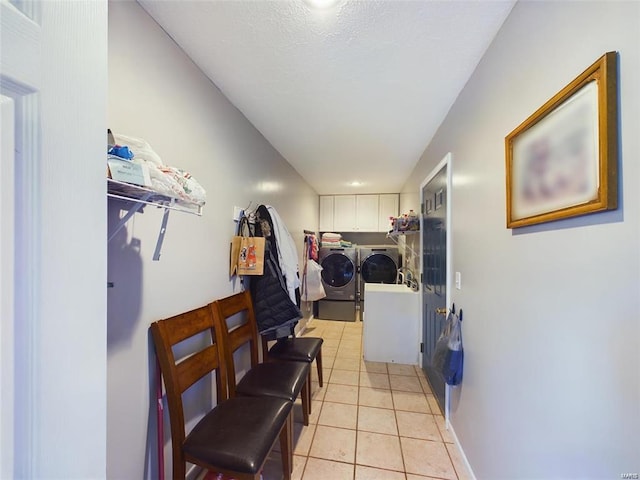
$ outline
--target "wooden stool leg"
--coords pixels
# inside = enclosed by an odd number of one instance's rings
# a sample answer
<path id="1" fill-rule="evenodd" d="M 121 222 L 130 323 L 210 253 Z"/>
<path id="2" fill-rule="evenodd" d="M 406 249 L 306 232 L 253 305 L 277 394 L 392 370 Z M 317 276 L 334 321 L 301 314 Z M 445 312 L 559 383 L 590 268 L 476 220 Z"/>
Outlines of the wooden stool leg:
<path id="1" fill-rule="evenodd" d="M 311 393 L 310 375 L 305 382 L 305 383 L 300 394 L 301 395 L 303 416 L 303 424 L 308 427 L 309 424 L 309 419 L 311 407 L 311 398 L 310 391 Z"/>
<path id="2" fill-rule="evenodd" d="M 311 400 L 312 399 L 312 378 L 311 371 L 310 369 L 307 383 L 309 399 Z M 310 415 L 312 411 L 312 408 L 311 401 L 309 403 L 309 407 L 308 409 Z"/>
<path id="3" fill-rule="evenodd" d="M 323 379 L 322 358 L 322 353 L 321 348 L 316 357 L 317 371 L 318 371 L 319 385 L 321 387 L 323 387 Z"/>
<path id="4" fill-rule="evenodd" d="M 270 358 L 268 352 L 269 354 L 268 341 L 262 336 L 260 336 L 261 342 L 262 352 L 262 356 L 263 362 L 268 362 L 273 360 Z"/>
<path id="5" fill-rule="evenodd" d="M 283 427 L 279 435 L 282 464 L 282 469 L 284 477 L 284 480 L 291 480 L 291 476 L 293 469 L 293 409 L 287 419 L 286 423 Z"/>

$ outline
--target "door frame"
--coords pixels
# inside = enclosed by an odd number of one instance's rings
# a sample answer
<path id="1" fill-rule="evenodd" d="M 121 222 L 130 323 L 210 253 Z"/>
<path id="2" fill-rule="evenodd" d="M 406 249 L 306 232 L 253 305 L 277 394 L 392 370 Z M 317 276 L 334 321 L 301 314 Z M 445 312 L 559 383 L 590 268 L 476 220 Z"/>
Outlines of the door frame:
<path id="1" fill-rule="evenodd" d="M 419 193 L 421 209 L 424 204 L 423 191 L 425 186 L 445 167 L 447 167 L 447 202 L 446 225 L 447 236 L 446 243 L 446 305 L 448 309 L 451 304 L 452 288 L 452 203 L 452 155 L 449 151 L 443 158 L 430 172 L 420 185 L 420 193 Z M 424 221 L 422 213 L 420 216 L 420 262 L 421 270 L 424 264 L 423 249 Z M 420 288 L 421 306 L 420 338 L 424 339 L 424 289 Z M 450 389 L 449 385 L 445 385 L 445 421 L 449 421 Z"/>
<path id="2" fill-rule="evenodd" d="M 0 478 L 29 477 L 36 475 L 35 444 L 35 431 L 38 414 L 35 398 L 38 387 L 36 364 L 39 359 L 35 348 L 40 317 L 40 242 L 41 234 L 40 197 L 41 126 L 40 122 L 41 56 L 41 3 L 34 0 L 0 1 L 0 15 L 3 33 L 2 70 L 0 74 L 0 94 L 14 101 L 14 155 L 3 157 L 3 168 L 12 161 L 11 178 L 2 180 L 4 189 L 5 182 L 13 182 L 11 198 L 3 198 L 6 203 L 3 207 L 5 213 L 0 220 L 3 229 L 14 233 L 13 241 L 0 251 L 2 268 L 9 268 L 2 275 L 13 280 L 11 292 L 2 299 L 2 312 L 10 312 L 10 316 L 0 319 L 1 339 L 0 344 L 0 376 L 3 404 L 0 410 Z M 19 272 L 31 272 L 26 275 Z"/>

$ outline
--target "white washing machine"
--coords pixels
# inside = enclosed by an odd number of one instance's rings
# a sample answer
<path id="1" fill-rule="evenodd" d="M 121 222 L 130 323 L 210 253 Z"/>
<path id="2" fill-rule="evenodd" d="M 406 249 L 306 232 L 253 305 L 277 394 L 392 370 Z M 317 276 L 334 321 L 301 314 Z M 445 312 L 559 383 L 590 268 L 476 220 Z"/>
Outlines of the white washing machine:
<path id="1" fill-rule="evenodd" d="M 398 248 L 394 246 L 363 246 L 359 248 L 359 262 L 358 295 L 361 313 L 364 311 L 365 290 L 364 283 L 392 284 L 396 283 L 398 270 L 400 263 L 400 258 Z"/>
<path id="2" fill-rule="evenodd" d="M 322 268 L 321 278 L 327 297 L 318 302 L 318 317 L 321 319 L 334 320 L 355 321 L 357 282 L 357 252 L 356 248 L 322 247 L 319 252 L 319 263 Z"/>

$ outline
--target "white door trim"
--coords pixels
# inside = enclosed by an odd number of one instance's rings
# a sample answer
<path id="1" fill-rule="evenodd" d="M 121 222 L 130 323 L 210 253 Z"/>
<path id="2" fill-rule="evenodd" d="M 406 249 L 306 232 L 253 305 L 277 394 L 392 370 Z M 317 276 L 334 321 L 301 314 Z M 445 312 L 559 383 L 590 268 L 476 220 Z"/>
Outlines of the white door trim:
<path id="1" fill-rule="evenodd" d="M 14 428 L 14 299 L 14 235 L 15 217 L 14 194 L 15 181 L 14 168 L 15 147 L 14 142 L 15 112 L 13 99 L 1 95 L 0 100 L 0 166 L 0 231 L 11 233 L 0 235 L 0 478 L 13 478 L 14 444 L 13 440 Z"/>
<path id="2" fill-rule="evenodd" d="M 446 266 L 447 270 L 446 275 L 446 305 L 448 309 L 451 304 L 452 270 L 452 202 L 452 155 L 449 151 L 420 184 L 420 201 L 421 209 L 424 204 L 423 191 L 425 186 L 445 167 L 447 167 L 447 203 L 446 226 L 447 233 L 446 248 Z M 421 213 L 420 218 L 420 261 L 421 269 L 424 264 L 423 253 L 423 237 L 424 233 L 423 216 Z M 445 421 L 449 421 L 450 386 L 445 385 Z M 424 291 L 421 285 L 421 339 L 424 334 L 423 328 L 424 318 Z"/>

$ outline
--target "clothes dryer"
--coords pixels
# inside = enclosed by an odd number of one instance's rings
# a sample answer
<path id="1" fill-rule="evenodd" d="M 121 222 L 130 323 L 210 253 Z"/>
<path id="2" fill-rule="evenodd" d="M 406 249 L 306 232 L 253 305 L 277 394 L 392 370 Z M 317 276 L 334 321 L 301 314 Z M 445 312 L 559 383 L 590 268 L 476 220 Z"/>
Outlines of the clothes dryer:
<path id="1" fill-rule="evenodd" d="M 326 298 L 330 300 L 346 300 L 355 301 L 356 292 L 357 249 L 353 248 L 345 248 L 323 247 L 319 251 L 319 262 L 323 270 L 321 276 L 327 297 Z"/>
<path id="2" fill-rule="evenodd" d="M 325 299 L 318 301 L 318 315 L 321 319 L 355 321 L 355 304 L 357 288 L 357 252 L 356 248 L 321 247 L 319 253 L 319 263 L 322 267 L 321 278 L 326 295 Z"/>
<path id="3" fill-rule="evenodd" d="M 396 283 L 399 265 L 399 252 L 397 247 L 391 246 L 363 246 L 359 248 L 359 282 L 358 295 L 360 303 L 360 310 L 364 311 L 364 283 L 380 283 L 391 284 Z"/>

